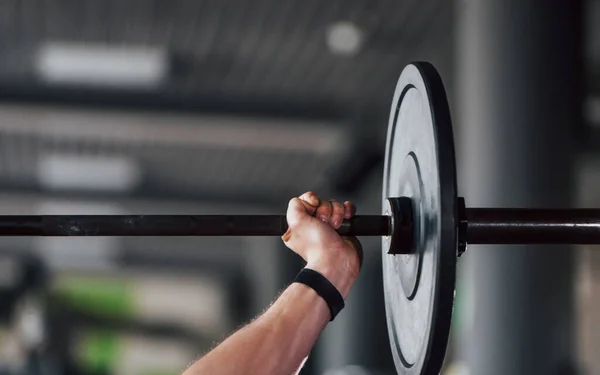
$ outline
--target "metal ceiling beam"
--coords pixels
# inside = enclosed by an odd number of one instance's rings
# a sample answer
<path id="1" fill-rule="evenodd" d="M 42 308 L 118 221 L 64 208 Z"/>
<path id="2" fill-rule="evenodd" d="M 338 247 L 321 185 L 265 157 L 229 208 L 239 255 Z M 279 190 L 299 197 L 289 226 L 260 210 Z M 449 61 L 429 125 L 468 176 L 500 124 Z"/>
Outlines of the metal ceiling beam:
<path id="1" fill-rule="evenodd" d="M 214 148 L 292 152 L 303 152 L 313 154 L 331 154 L 337 152 L 345 142 L 346 135 L 340 122 L 290 119 L 283 121 L 269 117 L 253 118 L 230 116 L 218 116 L 174 114 L 155 114 L 137 111 L 98 111 L 67 107 L 57 107 L 26 105 L 12 105 L 0 104 L 0 132 L 12 135 L 23 135 L 54 139 L 58 137 L 81 142 L 97 141 L 100 139 L 104 142 L 125 142 L 130 145 L 145 144 L 185 147 Z"/>

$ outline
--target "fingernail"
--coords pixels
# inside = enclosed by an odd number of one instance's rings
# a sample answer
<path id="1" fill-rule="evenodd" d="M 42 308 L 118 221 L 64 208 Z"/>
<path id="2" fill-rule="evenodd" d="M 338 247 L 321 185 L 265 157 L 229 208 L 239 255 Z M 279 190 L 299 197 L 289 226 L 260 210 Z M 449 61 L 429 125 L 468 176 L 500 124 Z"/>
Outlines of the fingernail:
<path id="1" fill-rule="evenodd" d="M 339 227 L 341 223 L 341 220 L 339 219 L 334 219 L 333 222 L 334 227 Z"/>
<path id="2" fill-rule="evenodd" d="M 320 214 L 319 219 L 322 221 L 326 222 L 328 221 L 328 217 L 325 215 L 321 215 Z"/>

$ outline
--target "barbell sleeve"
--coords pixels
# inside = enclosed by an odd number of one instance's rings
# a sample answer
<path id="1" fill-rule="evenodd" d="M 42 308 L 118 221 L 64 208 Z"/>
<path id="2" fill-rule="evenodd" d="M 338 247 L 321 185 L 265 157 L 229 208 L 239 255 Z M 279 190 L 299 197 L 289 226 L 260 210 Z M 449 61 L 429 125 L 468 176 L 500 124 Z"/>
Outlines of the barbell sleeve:
<path id="1" fill-rule="evenodd" d="M 468 208 L 466 212 L 467 230 L 467 244 L 600 244 L 600 209 L 529 209 L 483 208 Z"/>

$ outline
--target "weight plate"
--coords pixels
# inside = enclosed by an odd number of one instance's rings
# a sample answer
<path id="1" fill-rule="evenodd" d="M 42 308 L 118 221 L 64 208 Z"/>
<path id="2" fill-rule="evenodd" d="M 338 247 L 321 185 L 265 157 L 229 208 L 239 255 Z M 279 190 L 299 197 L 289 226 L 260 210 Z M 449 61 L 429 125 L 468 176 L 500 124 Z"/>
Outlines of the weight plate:
<path id="1" fill-rule="evenodd" d="M 383 277 L 388 331 L 395 365 L 399 374 L 439 374 L 444 359 L 449 333 L 454 299 L 457 249 L 456 171 L 452 129 L 449 109 L 442 81 L 434 67 L 427 63 L 418 62 L 407 66 L 403 71 L 398 81 L 391 110 L 388 128 L 383 186 L 383 213 L 388 210 L 387 197 L 410 196 L 413 205 L 415 230 L 413 254 L 388 255 L 389 238 L 383 238 Z"/>

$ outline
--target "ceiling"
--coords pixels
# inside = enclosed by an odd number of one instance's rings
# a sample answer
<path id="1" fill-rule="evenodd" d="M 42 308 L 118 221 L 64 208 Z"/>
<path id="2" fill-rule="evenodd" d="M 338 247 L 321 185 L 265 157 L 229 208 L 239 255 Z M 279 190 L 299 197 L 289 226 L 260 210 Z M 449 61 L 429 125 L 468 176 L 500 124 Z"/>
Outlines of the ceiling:
<path id="1" fill-rule="evenodd" d="M 195 107 L 206 110 L 261 112 L 280 115 L 342 118 L 359 108 L 388 104 L 398 75 L 407 61 L 413 58 L 426 39 L 434 33 L 451 44 L 448 28 L 451 17 L 451 2 L 429 0 L 425 1 L 361 0 L 344 1 L 294 0 L 277 1 L 269 0 L 248 1 L 138 0 L 4 0 L 0 4 L 0 79 L 3 85 L 3 98 L 53 96 L 85 101 L 85 95 L 73 95 L 65 88 L 53 87 L 54 92 L 38 81 L 35 72 L 35 59 L 40 47 L 49 42 L 64 42 L 137 47 L 154 47 L 166 50 L 170 61 L 170 72 L 167 80 L 149 92 L 139 93 L 139 97 L 113 98 L 118 93 L 112 92 L 109 102 L 128 101 L 132 104 L 146 101 L 152 104 Z M 345 54 L 334 53 L 328 43 L 329 32 L 341 22 L 350 23 L 358 32 L 360 45 L 354 53 Z M 102 101 L 96 93 L 89 101 Z"/>

